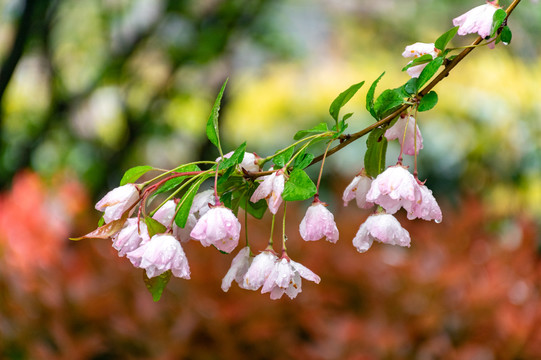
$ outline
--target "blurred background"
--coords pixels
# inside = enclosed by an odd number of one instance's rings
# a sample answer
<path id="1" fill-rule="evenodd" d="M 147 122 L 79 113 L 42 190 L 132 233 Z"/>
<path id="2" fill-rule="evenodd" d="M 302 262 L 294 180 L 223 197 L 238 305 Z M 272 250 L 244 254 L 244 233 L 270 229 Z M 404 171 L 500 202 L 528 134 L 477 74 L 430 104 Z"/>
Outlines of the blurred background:
<path id="1" fill-rule="evenodd" d="M 402 213 L 397 217 L 413 236 L 410 250 L 377 244 L 366 254 L 358 254 L 350 242 L 368 213 L 353 206 L 342 207 L 341 192 L 362 166 L 365 146 L 363 138 L 329 158 L 324 172 L 322 198 L 334 213 L 341 234 L 338 244 L 301 242 L 297 229 L 308 202 L 290 206 L 288 227 L 290 256 L 321 275 L 320 285 L 307 282 L 296 300 L 271 301 L 266 295 L 233 288 L 225 294 L 219 285 L 233 258 L 189 241 L 185 247 L 192 271 L 192 280 L 172 279 L 160 302 L 154 303 L 143 282 L 142 273 L 114 251 L 109 241 L 70 242 L 67 238 L 92 231 L 100 215 L 92 205 L 117 184 L 127 168 L 145 164 L 168 169 L 196 159 L 214 159 L 218 155 L 206 139 L 204 127 L 215 96 L 226 77 L 230 78 L 221 109 L 221 134 L 226 152 L 247 140 L 249 150 L 265 156 L 290 143 L 295 132 L 329 120 L 328 107 L 337 94 L 358 81 L 370 83 L 386 70 L 379 89 L 401 86 L 409 77 L 399 70 L 408 62 L 400 55 L 407 44 L 433 41 L 452 26 L 451 19 L 482 3 L 478 1 L 232 0 L 0 0 L 0 358 L 11 359 L 436 359 L 541 359 L 541 232 L 541 60 L 541 7 L 536 1 L 523 0 L 508 21 L 514 35 L 511 46 L 476 50 L 436 88 L 440 99 L 435 109 L 418 117 L 425 144 L 420 156 L 420 176 L 434 192 L 444 212 L 443 224 L 407 220 Z M 373 121 L 363 109 L 367 84 L 344 110 L 355 113 L 350 122 L 350 132 L 358 131 Z M 265 248 L 271 219 L 267 218 L 249 222 L 251 245 L 255 251 Z M 390 145 L 387 164 L 396 162 L 398 147 Z M 473 36 L 452 40 L 456 47 L 472 42 Z"/>

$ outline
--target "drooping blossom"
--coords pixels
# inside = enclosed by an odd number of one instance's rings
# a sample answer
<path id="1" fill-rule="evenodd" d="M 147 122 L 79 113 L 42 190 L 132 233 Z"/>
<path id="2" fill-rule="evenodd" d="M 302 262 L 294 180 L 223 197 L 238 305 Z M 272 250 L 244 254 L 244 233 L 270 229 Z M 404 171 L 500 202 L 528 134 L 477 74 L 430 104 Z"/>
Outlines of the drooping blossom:
<path id="1" fill-rule="evenodd" d="M 291 260 L 287 257 L 283 257 L 275 263 L 273 268 L 264 282 L 261 293 L 265 293 L 270 292 L 270 298 L 274 300 L 281 298 L 284 293 L 292 299 L 296 297 L 302 290 L 302 278 L 316 283 L 320 283 L 320 277 L 306 267 L 301 264 Z"/>
<path id="2" fill-rule="evenodd" d="M 418 42 L 411 45 L 406 46 L 405 50 L 402 54 L 403 57 L 408 58 L 412 57 L 417 58 L 427 54 L 432 56 L 433 60 L 438 54 L 438 50 L 435 48 L 434 43 L 424 43 Z M 424 63 L 419 65 L 413 66 L 406 70 L 409 75 L 413 78 L 418 78 L 422 71 L 428 63 Z"/>
<path id="3" fill-rule="evenodd" d="M 253 153 L 245 152 L 244 155 L 242 162 L 238 166 L 248 172 L 256 172 L 260 171 L 260 168 L 258 162 L 257 164 L 258 156 Z M 230 152 L 224 155 L 224 158 L 229 158 L 233 155 L 233 151 Z M 219 162 L 221 160 L 221 156 L 216 159 L 216 162 Z"/>
<path id="4" fill-rule="evenodd" d="M 385 132 L 385 137 L 389 140 L 398 139 L 404 154 L 412 156 L 419 153 L 419 150 L 423 148 L 423 139 L 419 127 L 415 123 L 415 118 L 412 116 L 400 116 L 394 125 Z"/>
<path id="5" fill-rule="evenodd" d="M 282 170 L 278 170 L 270 175 L 265 176 L 263 181 L 254 192 L 249 200 L 254 203 L 262 199 L 267 199 L 269 209 L 271 213 L 276 214 L 280 205 L 282 201 L 282 197 L 281 196 L 284 189 L 285 181 L 284 175 Z"/>
<path id="6" fill-rule="evenodd" d="M 197 219 L 204 215 L 210 208 L 210 206 L 216 205 L 215 201 L 214 190 L 210 189 L 196 194 L 193 201 L 190 209 L 190 213 L 195 215 Z"/>
<path id="7" fill-rule="evenodd" d="M 208 246 L 213 245 L 220 250 L 229 254 L 238 244 L 241 227 L 240 223 L 231 210 L 223 206 L 218 206 L 212 208 L 203 215 L 197 222 L 190 234 L 192 238 L 200 241 L 203 246 Z"/>
<path id="8" fill-rule="evenodd" d="M 189 265 L 185 254 L 179 241 L 169 234 L 157 234 L 152 237 L 149 242 L 126 254 L 133 265 L 146 270 L 146 274 L 150 278 L 158 276 L 170 269 L 174 276 L 181 278 L 190 279 L 190 273 Z"/>
<path id="9" fill-rule="evenodd" d="M 432 191 L 424 185 L 419 186 L 421 193 L 422 199 L 414 203 L 410 211 L 408 211 L 408 219 L 412 220 L 413 219 L 418 218 L 423 219 L 429 221 L 433 220 L 439 224 L 442 220 L 442 213 L 440 208 L 436 200 L 432 194 Z"/>
<path id="10" fill-rule="evenodd" d="M 466 35 L 472 33 L 476 33 L 483 38 L 490 36 L 493 22 L 493 17 L 496 10 L 502 8 L 493 2 L 487 2 L 487 3 L 476 7 L 458 17 L 453 19 L 453 26 L 459 26 L 457 34 L 460 35 Z"/>
<path id="11" fill-rule="evenodd" d="M 138 218 L 129 218 L 124 225 L 123 229 L 113 237 L 113 242 L 112 246 L 118 251 L 118 255 L 121 257 L 150 241 L 147 226 L 143 221 L 138 222 Z"/>
<path id="12" fill-rule="evenodd" d="M 130 183 L 116 188 L 107 193 L 95 206 L 96 210 L 104 212 L 103 216 L 105 223 L 120 219 L 123 213 L 135 204 L 139 199 L 139 189 L 133 184 Z"/>
<path id="13" fill-rule="evenodd" d="M 347 206 L 350 201 L 355 198 L 358 207 L 367 209 L 373 206 L 374 204 L 366 200 L 366 195 L 371 187 L 372 180 L 366 173 L 363 169 L 359 175 L 355 176 L 351 183 L 347 186 L 343 194 L 342 198 L 344 202 L 344 206 Z"/>
<path id="14" fill-rule="evenodd" d="M 327 241 L 334 243 L 339 239 L 339 232 L 335 223 L 333 214 L 327 209 L 325 204 L 318 200 L 315 200 L 307 210 L 305 215 L 300 224 L 299 229 L 302 238 L 306 241 L 315 241 L 325 237 Z"/>
<path id="15" fill-rule="evenodd" d="M 224 292 L 228 292 L 234 279 L 241 288 L 245 288 L 244 282 L 244 278 L 254 258 L 250 254 L 250 248 L 247 246 L 240 250 L 233 260 L 230 268 L 225 276 L 222 280 L 222 284 L 221 287 Z"/>
<path id="16" fill-rule="evenodd" d="M 254 258 L 245 275 L 243 281 L 243 288 L 251 290 L 256 290 L 260 288 L 265 282 L 273 269 L 278 260 L 278 258 L 275 253 L 271 250 L 264 250 Z"/>
<path id="17" fill-rule="evenodd" d="M 371 246 L 374 240 L 391 245 L 396 245 L 410 247 L 410 236 L 407 230 L 403 229 L 398 220 L 389 214 L 382 213 L 369 216 L 366 220 L 360 227 L 356 235 L 353 240 L 353 244 L 360 253 L 366 252 Z"/>
<path id="18" fill-rule="evenodd" d="M 402 207 L 410 212 L 414 204 L 422 199 L 421 191 L 417 182 L 413 175 L 406 170 L 406 168 L 400 165 L 396 165 L 389 167 L 382 173 L 377 176 L 372 182 L 371 187 L 366 196 L 367 200 L 379 205 L 385 209 L 388 214 L 393 214 Z"/>

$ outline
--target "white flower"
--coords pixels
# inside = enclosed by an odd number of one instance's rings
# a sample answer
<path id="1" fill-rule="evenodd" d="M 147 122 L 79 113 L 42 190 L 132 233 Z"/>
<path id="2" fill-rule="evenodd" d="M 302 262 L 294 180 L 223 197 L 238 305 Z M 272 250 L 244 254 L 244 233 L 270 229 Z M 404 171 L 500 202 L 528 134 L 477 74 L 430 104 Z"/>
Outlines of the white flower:
<path id="1" fill-rule="evenodd" d="M 275 264 L 278 260 L 278 257 L 270 250 L 264 250 L 254 258 L 249 268 L 244 277 L 243 282 L 243 288 L 251 290 L 257 290 L 263 285 L 270 273 L 273 269 Z"/>
<path id="2" fill-rule="evenodd" d="M 353 241 L 353 244 L 360 253 L 366 252 L 371 246 L 374 240 L 391 245 L 396 245 L 410 247 L 410 236 L 407 230 L 403 229 L 398 221 L 391 214 L 376 214 L 368 217 L 364 223 L 360 227 Z"/>
<path id="3" fill-rule="evenodd" d="M 299 230 L 302 238 L 306 241 L 315 241 L 325 237 L 327 241 L 334 243 L 339 239 L 339 232 L 335 223 L 333 214 L 329 211 L 323 203 L 319 201 L 315 201 L 307 210 L 305 216 L 300 223 Z"/>
<path id="4" fill-rule="evenodd" d="M 139 190 L 135 185 L 130 183 L 116 188 L 107 193 L 95 206 L 96 210 L 104 212 L 103 216 L 105 223 L 120 219 L 126 210 L 127 211 L 131 207 L 133 212 L 133 205 L 139 201 Z"/>
<path id="5" fill-rule="evenodd" d="M 238 245 L 241 227 L 240 223 L 231 210 L 222 206 L 219 206 L 212 208 L 201 217 L 190 234 L 192 238 L 200 241 L 203 246 L 208 246 L 213 245 L 221 251 L 229 253 Z"/>
<path id="6" fill-rule="evenodd" d="M 385 132 L 385 137 L 389 140 L 399 139 L 398 140 L 403 150 L 404 154 L 412 156 L 419 153 L 419 150 L 423 148 L 423 139 L 420 131 L 418 127 L 415 123 L 415 118 L 412 116 L 400 116 L 394 125 Z M 415 141 L 415 135 L 417 138 Z"/>
<path id="7" fill-rule="evenodd" d="M 435 48 L 434 43 L 424 43 L 418 42 L 411 45 L 406 46 L 405 50 L 401 55 L 406 58 L 412 57 L 417 58 L 427 54 L 431 55 L 433 59 L 438 56 L 438 50 Z M 420 74 L 424 68 L 427 64 L 427 63 L 410 67 L 406 70 L 409 75 L 413 78 L 418 78 Z"/>
<path id="8" fill-rule="evenodd" d="M 412 207 L 408 213 L 408 219 L 412 220 L 413 219 L 418 218 L 423 219 L 429 221 L 434 219 L 436 223 L 440 223 L 442 220 L 442 213 L 440 208 L 436 200 L 432 194 L 432 191 L 424 185 L 420 185 L 420 190 L 422 195 L 422 199 L 414 203 Z"/>
<path id="9" fill-rule="evenodd" d="M 239 165 L 240 167 L 248 172 L 259 172 L 260 168 L 257 162 L 257 156 L 253 153 L 245 152 L 244 155 L 242 162 Z M 229 158 L 233 155 L 233 151 L 230 152 L 224 155 L 224 158 Z M 218 157 L 215 162 L 217 162 L 221 161 L 222 157 Z"/>
<path id="10" fill-rule="evenodd" d="M 150 241 L 148 230 L 146 224 L 142 221 L 140 221 L 138 226 L 137 218 L 129 218 L 120 232 L 116 234 L 113 238 L 113 242 L 112 246 L 118 251 L 118 255 L 121 257 Z"/>
<path id="11" fill-rule="evenodd" d="M 372 180 L 363 170 L 360 175 L 355 176 L 351 182 L 346 188 L 343 194 L 342 198 L 344 202 L 344 206 L 347 206 L 350 201 L 355 198 L 358 207 L 367 209 L 373 206 L 374 204 L 366 200 L 366 195 L 370 188 Z"/>
<path id="12" fill-rule="evenodd" d="M 493 22 L 493 18 L 495 11 L 501 7 L 491 2 L 487 2 L 486 4 L 475 7 L 464 14 L 454 19 L 453 20 L 453 26 L 459 26 L 457 34 L 460 35 L 466 35 L 472 33 L 478 33 L 483 38 L 490 36 Z"/>
<path id="13" fill-rule="evenodd" d="M 270 292 L 270 296 L 273 300 L 281 298 L 284 293 L 292 299 L 296 297 L 302 290 L 302 278 L 318 283 L 320 282 L 320 277 L 301 264 L 293 261 L 288 258 L 282 257 L 282 259 L 275 263 L 273 268 L 264 282 L 261 293 L 265 293 Z"/>
<path id="14" fill-rule="evenodd" d="M 264 177 L 263 181 L 254 192 L 249 200 L 254 203 L 262 199 L 267 199 L 269 209 L 271 213 L 276 214 L 280 205 L 282 201 L 282 197 L 281 196 L 284 189 L 285 179 L 282 170 L 278 170 L 270 175 Z"/>
<path id="15" fill-rule="evenodd" d="M 210 206 L 215 206 L 215 199 L 214 190 L 210 189 L 196 194 L 194 198 L 190 209 L 190 213 L 196 215 L 194 216 L 198 219 L 206 213 L 210 208 Z"/>
<path id="16" fill-rule="evenodd" d="M 153 236 L 149 242 L 128 253 L 127 256 L 135 266 L 146 270 L 146 274 L 150 278 L 158 276 L 167 271 L 171 270 L 174 276 L 181 278 L 190 279 L 190 271 L 187 259 L 183 250 L 179 242 L 173 236 L 165 234 L 158 234 Z"/>
<path id="17" fill-rule="evenodd" d="M 249 268 L 252 263 L 253 258 L 250 254 L 250 248 L 247 246 L 240 250 L 233 260 L 230 268 L 224 278 L 223 278 L 221 287 L 224 292 L 227 292 L 230 288 L 234 279 L 238 284 L 240 288 L 245 288 L 244 282 L 244 278 Z"/>

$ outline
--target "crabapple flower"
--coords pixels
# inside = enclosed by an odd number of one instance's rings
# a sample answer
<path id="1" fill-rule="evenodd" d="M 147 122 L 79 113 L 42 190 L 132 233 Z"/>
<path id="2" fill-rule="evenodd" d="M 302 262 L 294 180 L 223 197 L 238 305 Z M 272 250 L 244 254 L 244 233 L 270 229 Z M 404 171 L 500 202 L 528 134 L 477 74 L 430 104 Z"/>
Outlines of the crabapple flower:
<path id="1" fill-rule="evenodd" d="M 215 206 L 215 201 L 214 190 L 210 189 L 199 193 L 195 196 L 193 201 L 189 212 L 195 215 L 198 220 L 203 215 L 210 210 L 210 206 Z"/>
<path id="2" fill-rule="evenodd" d="M 476 7 L 458 17 L 453 19 L 453 26 L 459 26 L 457 33 L 459 35 L 466 35 L 472 33 L 476 33 L 483 38 L 490 36 L 493 22 L 493 17 L 496 10 L 502 8 L 491 2 L 487 2 L 487 3 Z"/>
<path id="3" fill-rule="evenodd" d="M 284 175 L 282 170 L 278 170 L 270 175 L 264 177 L 263 181 L 254 192 L 250 199 L 251 202 L 255 203 L 263 198 L 267 199 L 269 209 L 271 213 L 276 214 L 280 205 L 282 201 L 282 197 L 281 196 L 284 189 L 285 181 Z"/>
<path id="4" fill-rule="evenodd" d="M 350 201 L 355 198 L 358 207 L 367 209 L 373 206 L 374 204 L 366 200 L 366 195 L 370 188 L 372 180 L 369 176 L 367 176 L 363 168 L 360 175 L 355 176 L 351 183 L 347 186 L 343 194 L 342 198 L 344 202 L 344 206 L 347 206 Z"/>
<path id="5" fill-rule="evenodd" d="M 410 211 L 408 211 L 408 219 L 412 220 L 413 219 L 418 218 L 429 221 L 434 219 L 436 223 L 440 223 L 442 220 L 442 214 L 441 210 L 434 197 L 431 190 L 424 185 L 420 185 L 419 188 L 421 192 L 422 199 L 414 203 Z"/>
<path id="6" fill-rule="evenodd" d="M 224 252 L 229 253 L 238 245 L 241 227 L 240 223 L 231 210 L 222 206 L 219 206 L 212 208 L 199 219 L 190 234 L 192 238 L 200 241 L 202 245 L 206 247 L 212 245 Z"/>
<path id="7" fill-rule="evenodd" d="M 244 278 L 254 258 L 250 254 L 250 248 L 247 246 L 240 250 L 233 260 L 230 268 L 225 276 L 222 280 L 222 284 L 221 287 L 224 292 L 228 292 L 234 279 L 238 284 L 240 288 L 245 288 L 244 283 Z"/>
<path id="8" fill-rule="evenodd" d="M 113 242 L 112 246 L 118 251 L 118 255 L 121 257 L 150 241 L 147 226 L 143 221 L 138 222 L 137 218 L 128 218 L 124 226 L 113 238 Z"/>
<path id="9" fill-rule="evenodd" d="M 418 42 L 411 45 L 406 46 L 405 50 L 402 54 L 403 57 L 408 58 L 412 57 L 417 58 L 428 54 L 435 58 L 438 54 L 438 50 L 435 48 L 434 43 L 424 43 Z M 406 70 L 409 75 L 413 78 L 418 78 L 420 74 L 424 68 L 427 64 L 427 63 L 410 67 Z"/>
<path id="10" fill-rule="evenodd" d="M 400 165 L 397 165 L 389 167 L 382 173 L 377 176 L 372 182 L 371 187 L 367 194 L 366 199 L 379 205 L 385 209 L 387 213 L 392 214 L 396 212 L 402 207 L 410 212 L 414 204 L 422 199 L 421 191 L 417 182 L 413 175 L 406 170 L 406 168 Z"/>
<path id="11" fill-rule="evenodd" d="M 135 184 L 130 183 L 116 188 L 107 193 L 95 206 L 96 210 L 104 212 L 103 216 L 105 223 L 120 219 L 125 211 L 134 205 L 139 199 L 139 191 Z"/>
<path id="12" fill-rule="evenodd" d="M 240 167 L 248 172 L 256 172 L 260 171 L 260 168 L 258 163 L 257 162 L 258 156 L 253 153 L 245 152 L 244 155 L 242 162 L 239 165 Z M 224 158 L 229 158 L 233 155 L 233 151 L 230 152 L 224 155 Z M 215 162 L 217 162 L 221 161 L 222 157 L 218 157 Z"/>
<path id="13" fill-rule="evenodd" d="M 400 116 L 394 125 L 385 132 L 385 137 L 389 140 L 399 139 L 398 140 L 403 150 L 404 154 L 412 156 L 419 153 L 419 150 L 423 148 L 423 139 L 420 131 L 418 127 L 415 123 L 415 118 L 412 116 Z"/>
<path id="14" fill-rule="evenodd" d="M 134 266 L 145 269 L 148 277 L 151 278 L 158 276 L 170 269 L 174 276 L 181 278 L 190 279 L 190 271 L 187 259 L 179 241 L 169 234 L 157 234 L 152 237 L 149 242 L 128 253 L 127 256 Z"/>
<path id="15" fill-rule="evenodd" d="M 327 241 L 334 243 L 338 240 L 339 234 L 334 218 L 333 214 L 326 208 L 326 204 L 315 200 L 307 210 L 305 216 L 300 223 L 299 230 L 302 238 L 306 241 L 315 241 L 325 237 Z"/>
<path id="16" fill-rule="evenodd" d="M 260 288 L 265 282 L 272 271 L 274 267 L 274 265 L 278 262 L 278 258 L 272 250 L 264 250 L 254 258 L 244 277 L 243 282 L 243 288 L 250 290 L 256 290 Z"/>
<path id="17" fill-rule="evenodd" d="M 296 297 L 302 290 L 302 278 L 318 283 L 320 282 L 320 277 L 301 264 L 293 261 L 286 257 L 282 257 L 279 261 L 275 263 L 273 268 L 264 282 L 261 293 L 265 293 L 270 292 L 270 298 L 274 300 L 281 298 L 284 293 L 292 299 Z"/>
<path id="18" fill-rule="evenodd" d="M 360 253 L 366 252 L 371 246 L 374 240 L 391 245 L 396 245 L 410 247 L 410 236 L 407 230 L 403 229 L 398 220 L 389 214 L 382 213 L 369 216 L 366 220 L 360 227 L 356 235 L 353 240 L 353 244 Z"/>

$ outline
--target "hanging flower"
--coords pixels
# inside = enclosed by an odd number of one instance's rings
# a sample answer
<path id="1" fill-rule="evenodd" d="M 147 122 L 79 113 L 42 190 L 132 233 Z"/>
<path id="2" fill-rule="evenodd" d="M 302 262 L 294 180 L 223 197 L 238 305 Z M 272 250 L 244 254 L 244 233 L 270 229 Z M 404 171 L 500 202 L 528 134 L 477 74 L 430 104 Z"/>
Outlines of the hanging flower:
<path id="1" fill-rule="evenodd" d="M 293 261 L 286 257 L 282 257 L 281 260 L 277 261 L 265 281 L 263 285 L 261 293 L 265 293 L 270 292 L 270 298 L 274 300 L 281 298 L 284 293 L 292 299 L 296 297 L 302 290 L 302 278 L 319 284 L 320 280 L 320 277 L 301 264 Z"/>
<path id="2" fill-rule="evenodd" d="M 339 234 L 333 215 L 326 207 L 327 205 L 318 200 L 315 200 L 308 209 L 300 224 L 299 229 L 302 238 L 306 241 L 315 241 L 325 237 L 327 241 L 334 243 L 338 240 Z"/>
<path id="3" fill-rule="evenodd" d="M 152 237 L 151 240 L 138 248 L 128 253 L 127 256 L 134 266 L 141 268 L 146 270 L 146 274 L 150 278 L 158 276 L 167 271 L 171 270 L 174 276 L 181 278 L 190 279 L 190 271 L 187 259 L 179 241 L 172 236 L 167 234 L 157 234 Z"/>
<path id="4" fill-rule="evenodd" d="M 244 278 L 254 258 L 250 254 L 250 248 L 247 246 L 240 250 L 233 260 L 230 268 L 224 278 L 223 278 L 221 287 L 224 292 L 228 292 L 234 279 L 240 287 L 245 288 L 244 282 Z"/>
<path id="5" fill-rule="evenodd" d="M 254 192 L 249 200 L 254 203 L 262 199 L 267 199 L 269 209 L 271 213 L 276 214 L 280 205 L 282 201 L 282 197 L 281 196 L 284 189 L 285 181 L 284 175 L 282 170 L 278 170 L 270 175 L 264 177 L 263 181 Z"/>
<path id="6" fill-rule="evenodd" d="M 353 244 L 360 253 L 366 252 L 371 246 L 374 240 L 391 245 L 396 245 L 408 247 L 410 246 L 410 236 L 407 230 L 403 229 L 398 220 L 389 214 L 382 213 L 369 216 L 366 220 L 360 227 L 356 235 L 353 240 Z"/>
<path id="7" fill-rule="evenodd" d="M 231 210 L 222 206 L 218 206 L 213 208 L 212 208 L 200 218 L 191 232 L 190 235 L 193 239 L 199 240 L 204 247 L 213 245 L 220 250 L 229 254 L 238 244 L 241 227 L 240 223 Z"/>
<path id="8" fill-rule="evenodd" d="M 113 242 L 112 246 L 118 251 L 118 255 L 121 257 L 150 241 L 148 230 L 146 224 L 142 221 L 138 222 L 137 218 L 129 218 L 120 232 L 116 234 L 113 238 Z"/>
<path id="9" fill-rule="evenodd" d="M 410 211 L 408 211 L 408 219 L 412 220 L 413 219 L 418 218 L 429 221 L 433 220 L 437 223 L 440 223 L 442 220 L 442 213 L 440 208 L 436 200 L 432 194 L 432 191 L 424 185 L 420 185 L 419 188 L 421 192 L 422 199 L 414 203 Z"/>
<path id="10" fill-rule="evenodd" d="M 423 139 L 420 131 L 418 127 L 415 123 L 415 118 L 412 116 L 400 116 L 394 125 L 385 132 L 385 137 L 389 140 L 398 139 L 404 154 L 412 156 L 419 153 L 419 150 L 423 148 Z"/>
<path id="11" fill-rule="evenodd" d="M 107 193 L 95 206 L 96 210 L 104 212 L 103 216 L 105 223 L 120 219 L 124 213 L 136 203 L 139 201 L 139 190 L 135 185 L 130 183 L 116 188 Z"/>
<path id="12" fill-rule="evenodd" d="M 457 34 L 460 35 L 466 35 L 472 33 L 476 33 L 483 38 L 490 36 L 493 22 L 493 17 L 496 10 L 502 8 L 495 3 L 497 2 L 486 2 L 488 3 L 475 7 L 457 18 L 453 19 L 453 26 L 459 26 Z"/>
<path id="13" fill-rule="evenodd" d="M 259 157 L 256 154 L 252 153 L 246 152 L 245 151 L 244 156 L 242 161 L 237 169 L 241 168 L 247 171 L 248 172 L 257 172 L 261 170 L 257 161 Z M 233 155 L 233 151 L 230 152 L 224 155 L 224 158 L 229 158 Z M 221 161 L 222 157 L 218 157 L 215 162 L 217 162 Z"/>
<path id="14" fill-rule="evenodd" d="M 433 59 L 438 56 L 438 50 L 435 48 L 434 43 L 424 43 L 418 42 L 411 45 L 406 46 L 405 50 L 402 54 L 403 57 L 408 58 L 412 57 L 417 58 L 427 54 L 431 55 Z M 409 75 L 413 78 L 418 78 L 420 74 L 427 64 L 427 63 L 410 67 L 406 70 Z"/>
<path id="15" fill-rule="evenodd" d="M 275 265 L 278 260 L 278 258 L 275 253 L 271 250 L 264 250 L 254 258 L 251 264 L 244 277 L 243 282 L 243 288 L 251 290 L 256 290 L 260 288 L 265 282 Z"/>
<path id="16" fill-rule="evenodd" d="M 363 169 L 359 175 L 355 176 L 351 182 L 346 188 L 343 194 L 342 198 L 344 202 L 344 206 L 347 206 L 350 201 L 355 198 L 358 207 L 367 209 L 373 206 L 374 204 L 366 200 L 366 195 L 371 187 L 372 180 L 366 173 Z"/>

